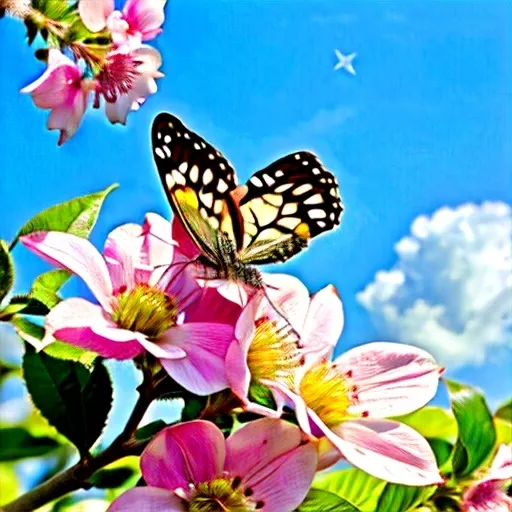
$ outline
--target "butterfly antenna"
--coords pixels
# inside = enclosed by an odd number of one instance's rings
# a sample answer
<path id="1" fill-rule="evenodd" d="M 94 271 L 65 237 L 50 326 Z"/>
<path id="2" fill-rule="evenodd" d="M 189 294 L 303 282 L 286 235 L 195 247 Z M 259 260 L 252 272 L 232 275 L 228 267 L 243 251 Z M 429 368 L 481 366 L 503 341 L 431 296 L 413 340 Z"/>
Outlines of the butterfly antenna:
<path id="1" fill-rule="evenodd" d="M 291 333 L 298 338 L 298 348 L 302 348 L 301 338 L 298 332 L 287 317 L 285 313 L 283 313 L 280 309 L 271 299 L 264 285 L 263 292 L 265 297 L 279 317 L 285 321 Z M 269 287 L 273 289 L 278 289 L 271 286 Z"/>

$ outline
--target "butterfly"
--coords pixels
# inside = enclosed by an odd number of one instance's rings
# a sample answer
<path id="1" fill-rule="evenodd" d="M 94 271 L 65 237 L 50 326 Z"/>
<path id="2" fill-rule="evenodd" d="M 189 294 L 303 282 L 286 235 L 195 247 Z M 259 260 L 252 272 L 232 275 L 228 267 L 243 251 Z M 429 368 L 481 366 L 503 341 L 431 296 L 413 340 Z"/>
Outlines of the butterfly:
<path id="1" fill-rule="evenodd" d="M 211 271 L 211 277 L 240 282 L 258 289 L 263 287 L 262 277 L 255 265 L 285 261 L 306 248 L 310 239 L 340 224 L 343 207 L 335 175 L 327 170 L 312 152 L 299 151 L 280 158 L 265 168 L 254 173 L 245 185 L 238 185 L 235 170 L 227 159 L 216 149 L 196 133 L 187 128 L 180 119 L 168 113 L 160 113 L 152 123 L 152 148 L 157 169 L 172 209 L 201 253 L 197 261 Z"/>

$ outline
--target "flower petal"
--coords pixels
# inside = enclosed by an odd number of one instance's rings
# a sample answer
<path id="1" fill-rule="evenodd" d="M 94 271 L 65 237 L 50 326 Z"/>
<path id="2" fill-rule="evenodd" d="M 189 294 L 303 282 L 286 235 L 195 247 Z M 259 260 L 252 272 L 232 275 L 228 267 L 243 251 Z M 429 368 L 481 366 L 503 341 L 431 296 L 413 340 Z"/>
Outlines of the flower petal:
<path id="1" fill-rule="evenodd" d="M 359 346 L 346 352 L 336 359 L 335 363 L 342 372 L 351 372 L 353 385 L 357 386 L 358 402 L 349 408 L 349 412 L 353 414 L 360 414 L 365 412 L 374 417 L 385 417 L 405 414 L 420 408 L 432 399 L 437 390 L 441 369 L 430 354 L 420 349 L 410 346 L 397 343 L 376 342 Z"/>
<path id="2" fill-rule="evenodd" d="M 225 469 L 232 475 L 241 477 L 244 488 L 250 488 L 253 492 L 253 499 L 264 502 L 265 510 L 293 510 L 302 502 L 310 487 L 317 467 L 316 447 L 312 443 L 307 441 L 299 428 L 285 421 L 265 418 L 251 422 L 235 432 L 226 442 L 227 452 Z"/>
<path id="3" fill-rule="evenodd" d="M 186 512 L 187 509 L 182 500 L 171 491 L 154 487 L 135 487 L 121 494 L 108 508 L 106 512 Z"/>
<path id="4" fill-rule="evenodd" d="M 159 359 L 181 359 L 187 356 L 186 352 L 182 349 L 176 346 L 171 343 L 167 343 L 160 341 L 155 343 L 146 339 L 138 340 L 142 346 L 150 353 L 154 356 Z"/>
<path id="5" fill-rule="evenodd" d="M 273 318 L 276 316 L 281 317 L 280 312 L 297 332 L 302 334 L 302 332 L 310 300 L 308 290 L 300 280 L 290 275 L 284 274 L 265 274 L 263 277 L 266 287 L 266 293 L 271 303 L 263 302 L 260 314 L 265 314 Z"/>
<path id="6" fill-rule="evenodd" d="M 177 245 L 173 240 L 171 236 L 171 223 L 158 214 L 152 213 L 147 213 L 144 222 L 142 229 L 144 235 L 143 252 L 143 262 L 153 267 L 162 267 L 170 264 L 173 260 L 174 250 Z"/>
<path id="7" fill-rule="evenodd" d="M 443 482 L 438 470 L 435 457 L 427 441 L 413 429 L 401 423 L 389 420 L 365 418 L 345 421 L 328 436 L 330 441 L 339 449 L 342 454 L 351 464 L 376 477 L 394 483 L 421 486 L 439 484 Z"/>
<path id="8" fill-rule="evenodd" d="M 35 232 L 20 238 L 24 245 L 50 263 L 65 269 L 79 276 L 88 286 L 104 309 L 108 312 L 112 312 L 111 299 L 113 292 L 112 285 L 107 267 L 103 258 L 93 245 L 87 240 L 68 233 L 58 232 Z"/>
<path id="9" fill-rule="evenodd" d="M 504 480 L 512 479 L 512 444 L 501 444 L 496 453 L 491 466 L 485 480 Z"/>
<path id="10" fill-rule="evenodd" d="M 60 107 L 68 102 L 70 92 L 81 79 L 82 73 L 79 67 L 70 59 L 57 49 L 53 48 L 48 51 L 48 63 L 46 71 L 38 79 L 21 90 L 22 93 L 30 93 L 36 106 L 43 109 L 48 109 Z"/>
<path id="11" fill-rule="evenodd" d="M 79 0 L 78 10 L 81 18 L 85 26 L 92 32 L 97 32 L 105 28 L 107 19 L 114 9 L 114 0 Z"/>
<path id="12" fill-rule="evenodd" d="M 216 323 L 190 323 L 171 328 L 162 336 L 166 342 L 182 349 L 186 352 L 187 356 L 181 359 L 161 359 L 160 363 L 173 379 L 186 389 L 198 395 L 206 395 L 226 389 L 228 385 L 226 374 L 225 361 L 227 350 L 233 338 L 233 327 L 229 325 Z"/>
<path id="13" fill-rule="evenodd" d="M 128 23 L 132 32 L 140 32 L 142 35 L 142 40 L 149 40 L 154 38 L 162 31 L 161 26 L 165 19 L 164 10 L 165 0 L 127 0 L 124 6 L 123 11 L 124 17 Z"/>
<path id="14" fill-rule="evenodd" d="M 314 355 L 315 360 L 324 359 L 330 359 L 343 329 L 344 321 L 343 306 L 335 287 L 333 285 L 329 285 L 313 295 L 311 299 L 304 324 L 304 328 L 301 333 L 301 337 L 306 349 Z"/>
<path id="15" fill-rule="evenodd" d="M 226 299 L 214 288 L 203 288 L 201 294 L 186 312 L 186 317 L 187 323 L 196 322 L 222 323 L 234 326 L 240 316 L 242 309 L 238 304 Z"/>
<path id="16" fill-rule="evenodd" d="M 180 220 L 177 216 L 174 216 L 172 222 L 172 237 L 178 244 L 182 253 L 188 258 L 192 260 L 198 257 L 202 253 L 198 247 L 191 238 Z"/>
<path id="17" fill-rule="evenodd" d="M 227 372 L 227 379 L 230 389 L 241 399 L 247 402 L 251 376 L 247 363 L 247 351 L 244 349 L 239 341 L 234 339 L 227 350 L 225 367 L 230 369 Z"/>
<path id="18" fill-rule="evenodd" d="M 196 484 L 208 481 L 222 473 L 226 455 L 224 438 L 221 431 L 212 423 L 200 420 L 195 420 L 166 428 L 156 435 L 143 452 L 140 461 L 142 474 L 147 484 L 151 486 L 172 490 L 179 489 L 188 489 L 190 483 Z"/>
<path id="19" fill-rule="evenodd" d="M 151 270 L 149 266 L 142 263 L 142 247 L 144 240 L 142 233 L 142 226 L 135 224 L 126 224 L 116 228 L 109 234 L 105 243 L 103 254 L 110 272 L 114 288 L 117 290 L 122 287 L 132 289 L 137 282 L 136 275 L 138 279 L 142 275 L 149 277 Z M 144 271 L 148 271 L 145 274 L 140 271 Z"/>
<path id="20" fill-rule="evenodd" d="M 119 359 L 131 359 L 143 352 L 143 348 L 140 344 L 137 334 L 123 329 L 118 329 L 114 323 L 106 317 L 101 307 L 80 298 L 70 298 L 59 303 L 50 311 L 45 320 L 46 337 L 43 341 L 46 345 L 55 338 L 97 353 L 104 357 Z"/>

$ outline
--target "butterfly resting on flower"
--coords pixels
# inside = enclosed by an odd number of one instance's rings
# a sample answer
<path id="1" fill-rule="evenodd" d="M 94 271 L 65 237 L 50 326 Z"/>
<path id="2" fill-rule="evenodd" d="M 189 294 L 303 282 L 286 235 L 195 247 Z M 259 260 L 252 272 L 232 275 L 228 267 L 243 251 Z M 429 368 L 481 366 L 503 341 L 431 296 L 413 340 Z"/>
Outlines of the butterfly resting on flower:
<path id="1" fill-rule="evenodd" d="M 335 176 L 325 168 L 313 153 L 300 151 L 283 157 L 253 175 L 245 185 L 238 185 L 234 169 L 222 154 L 197 134 L 190 130 L 176 117 L 167 113 L 160 113 L 153 122 L 152 135 L 153 152 L 158 171 L 173 211 L 201 252 L 197 260 L 204 268 L 204 278 L 225 279 L 245 284 L 257 289 L 264 288 L 261 275 L 254 265 L 286 261 L 306 247 L 310 239 L 333 228 L 340 223 L 343 208 Z"/>

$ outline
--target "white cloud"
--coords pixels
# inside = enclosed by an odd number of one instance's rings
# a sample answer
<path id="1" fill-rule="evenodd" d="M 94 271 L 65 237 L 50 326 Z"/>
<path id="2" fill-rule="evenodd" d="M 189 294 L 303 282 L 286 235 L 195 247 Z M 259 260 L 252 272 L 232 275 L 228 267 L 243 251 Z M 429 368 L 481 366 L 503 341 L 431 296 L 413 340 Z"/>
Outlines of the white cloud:
<path id="1" fill-rule="evenodd" d="M 423 347 L 435 355 L 440 362 L 452 368 L 469 364 L 482 364 L 492 356 L 497 348 L 512 347 L 512 207 L 500 202 L 486 202 L 481 205 L 465 204 L 455 209 L 444 207 L 436 211 L 431 217 L 419 216 L 413 222 L 410 235 L 400 240 L 394 247 L 399 259 L 392 269 L 377 272 L 373 282 L 357 295 L 358 302 L 368 310 L 375 325 L 382 336 Z"/>

